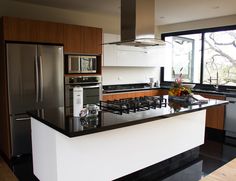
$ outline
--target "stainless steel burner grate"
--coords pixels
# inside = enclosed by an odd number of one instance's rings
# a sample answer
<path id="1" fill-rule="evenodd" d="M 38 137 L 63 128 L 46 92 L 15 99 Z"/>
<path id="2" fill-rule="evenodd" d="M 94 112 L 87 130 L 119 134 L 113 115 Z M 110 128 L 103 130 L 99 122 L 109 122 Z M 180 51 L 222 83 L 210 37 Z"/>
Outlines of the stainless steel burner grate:
<path id="1" fill-rule="evenodd" d="M 162 107 L 166 107 L 167 102 L 165 98 L 162 97 L 164 96 L 145 96 L 143 97 L 139 97 L 123 99 L 118 100 L 106 101 L 100 101 L 100 109 L 104 111 L 107 111 L 122 115 L 123 113 L 127 113 L 127 114 L 131 112 L 143 111 L 151 109 L 161 108 Z"/>

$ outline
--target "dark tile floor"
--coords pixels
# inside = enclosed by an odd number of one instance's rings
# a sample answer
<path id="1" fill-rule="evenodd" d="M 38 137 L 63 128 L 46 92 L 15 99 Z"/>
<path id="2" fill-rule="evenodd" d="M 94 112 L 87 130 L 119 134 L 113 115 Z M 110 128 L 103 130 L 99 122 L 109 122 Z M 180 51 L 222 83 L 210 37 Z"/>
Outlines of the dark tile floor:
<path id="1" fill-rule="evenodd" d="M 236 139 L 226 138 L 222 140 L 216 140 L 207 138 L 204 144 L 200 148 L 200 154 L 198 158 L 191 162 L 187 164 L 185 164 L 165 175 L 160 177 L 158 175 L 159 173 L 152 170 L 152 173 L 146 174 L 147 176 L 141 178 L 133 177 L 129 177 L 128 181 L 133 180 L 133 181 L 140 180 L 148 180 L 179 181 L 195 181 L 199 180 L 203 176 L 205 176 L 231 160 L 236 157 Z M 15 174 L 19 179 L 21 181 L 38 181 L 33 175 L 32 168 L 32 160 L 30 156 L 26 156 L 21 158 L 13 160 L 12 163 L 12 169 Z M 150 171 L 148 168 L 144 170 L 148 173 Z M 122 179 L 125 180 L 127 179 Z"/>

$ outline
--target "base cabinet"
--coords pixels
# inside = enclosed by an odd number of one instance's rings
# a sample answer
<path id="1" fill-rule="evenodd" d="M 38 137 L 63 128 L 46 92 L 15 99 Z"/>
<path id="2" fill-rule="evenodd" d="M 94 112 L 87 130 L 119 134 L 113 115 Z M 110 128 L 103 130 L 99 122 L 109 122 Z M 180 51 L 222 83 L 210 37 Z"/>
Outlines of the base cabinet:
<path id="1" fill-rule="evenodd" d="M 222 130 L 224 130 L 225 111 L 225 105 L 219 105 L 221 106 L 210 107 L 212 108 L 207 108 L 206 115 L 206 127 Z M 226 97 L 222 95 L 205 94 L 201 93 L 202 96 L 206 98 L 222 100 L 226 100 Z"/>
<path id="2" fill-rule="evenodd" d="M 103 101 L 111 100 L 128 98 L 132 98 L 146 96 L 152 96 L 165 95 L 166 93 L 166 91 L 164 90 L 149 90 L 145 91 L 136 91 L 128 92 L 118 93 L 104 94 L 103 97 Z"/>

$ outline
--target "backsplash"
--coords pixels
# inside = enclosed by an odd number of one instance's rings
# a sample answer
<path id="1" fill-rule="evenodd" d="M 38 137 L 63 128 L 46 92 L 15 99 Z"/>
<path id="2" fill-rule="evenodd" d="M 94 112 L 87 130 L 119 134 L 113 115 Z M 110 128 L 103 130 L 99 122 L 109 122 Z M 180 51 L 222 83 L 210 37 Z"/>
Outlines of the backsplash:
<path id="1" fill-rule="evenodd" d="M 141 83 L 145 83 L 149 82 L 149 78 L 152 77 L 154 77 L 155 82 L 157 79 L 159 82 L 160 72 L 160 67 L 149 67 L 151 68 L 143 67 L 103 67 L 103 71 L 102 74 L 103 76 L 102 81 L 103 85 L 109 85 L 124 84 Z"/>

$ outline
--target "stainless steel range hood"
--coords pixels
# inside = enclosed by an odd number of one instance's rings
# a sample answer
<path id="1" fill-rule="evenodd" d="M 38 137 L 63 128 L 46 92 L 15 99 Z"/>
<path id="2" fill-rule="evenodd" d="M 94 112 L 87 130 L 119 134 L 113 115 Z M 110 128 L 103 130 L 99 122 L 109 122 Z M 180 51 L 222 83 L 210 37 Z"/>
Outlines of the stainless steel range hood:
<path id="1" fill-rule="evenodd" d="M 119 42 L 106 43 L 109 44 L 124 45 L 141 47 L 150 46 L 165 45 L 165 42 L 159 39 L 155 39 L 155 0 L 121 0 L 121 41 Z"/>

